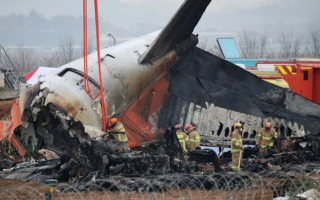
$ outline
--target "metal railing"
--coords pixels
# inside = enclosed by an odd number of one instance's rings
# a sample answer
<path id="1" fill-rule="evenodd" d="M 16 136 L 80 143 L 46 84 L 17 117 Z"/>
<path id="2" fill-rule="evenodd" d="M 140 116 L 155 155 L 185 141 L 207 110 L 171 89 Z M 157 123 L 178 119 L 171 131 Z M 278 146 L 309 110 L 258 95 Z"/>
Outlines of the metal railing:
<path id="1" fill-rule="evenodd" d="M 0 68 L 2 73 L 4 73 L 5 82 L 5 86 L 8 88 L 13 89 L 18 89 L 18 86 L 20 82 L 22 83 L 26 83 L 25 79 L 19 75 L 17 68 L 15 67 L 6 51 L 5 51 L 4 47 L 0 45 Z M 10 64 L 9 65 L 5 65 L 3 61 L 3 56 L 8 60 Z"/>

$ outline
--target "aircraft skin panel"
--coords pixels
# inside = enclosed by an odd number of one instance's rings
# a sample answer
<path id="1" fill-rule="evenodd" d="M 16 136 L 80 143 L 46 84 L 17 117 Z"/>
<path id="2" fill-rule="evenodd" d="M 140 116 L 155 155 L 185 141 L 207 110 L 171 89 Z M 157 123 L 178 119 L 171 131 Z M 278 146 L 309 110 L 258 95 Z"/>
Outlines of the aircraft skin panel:
<path id="1" fill-rule="evenodd" d="M 286 127 L 295 127 L 292 124 L 298 123 L 299 129 L 303 129 L 303 134 L 318 134 L 320 129 L 319 120 L 320 122 L 320 105 L 286 89 L 262 80 L 253 74 L 225 60 L 215 56 L 198 48 L 195 47 L 186 53 L 175 65 L 170 72 L 168 77 L 170 82 L 168 90 L 169 92 L 200 106 L 204 109 L 208 109 L 208 103 L 218 107 L 223 108 L 231 112 L 232 111 L 265 119 L 270 117 L 275 121 L 285 121 Z M 224 123 L 229 125 L 229 121 Z M 240 114 L 231 113 L 240 116 Z M 300 132 L 295 128 L 296 132 Z"/>
<path id="2" fill-rule="evenodd" d="M 270 122 L 282 139 L 286 136 L 297 137 L 301 137 L 309 135 L 318 135 L 320 128 L 320 105 L 288 90 L 264 81 L 260 79 L 253 74 L 242 69 L 231 63 L 206 52 L 195 47 L 182 57 L 169 72 L 165 82 L 162 78 L 150 87 L 133 105 L 139 105 L 139 112 L 132 113 L 131 106 L 124 114 L 125 118 L 135 120 L 126 124 L 127 126 L 146 127 L 143 130 L 140 128 L 130 130 L 130 145 L 134 146 L 147 141 L 161 138 L 161 134 L 171 125 L 179 124 L 184 127 L 189 123 L 195 125 L 202 138 L 202 144 L 208 145 L 217 144 L 217 141 L 225 140 L 229 140 L 232 132 L 234 124 L 241 121 L 245 122 L 243 133 L 243 140 L 247 142 L 255 142 L 258 131 L 263 127 L 266 122 Z M 162 108 L 158 120 L 158 130 L 155 130 L 154 119 L 154 112 L 158 106 Z M 151 91 L 159 95 L 154 98 L 148 99 L 149 103 L 144 103 L 145 96 L 151 95 Z M 146 107 L 153 104 L 158 105 L 150 109 Z M 146 121 L 142 120 L 144 118 L 153 120 Z"/>

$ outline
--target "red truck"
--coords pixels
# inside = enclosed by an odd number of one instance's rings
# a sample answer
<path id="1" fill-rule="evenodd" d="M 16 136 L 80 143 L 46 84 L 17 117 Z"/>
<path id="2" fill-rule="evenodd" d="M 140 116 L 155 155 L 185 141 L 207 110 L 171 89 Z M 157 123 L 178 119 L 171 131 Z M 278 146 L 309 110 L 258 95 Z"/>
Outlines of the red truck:
<path id="1" fill-rule="evenodd" d="M 257 68 L 259 64 L 270 64 L 274 65 L 274 68 L 278 69 L 284 79 L 289 85 L 290 89 L 294 92 L 308 99 L 317 103 L 320 103 L 320 59 L 294 59 L 287 61 L 259 61 L 255 64 Z"/>

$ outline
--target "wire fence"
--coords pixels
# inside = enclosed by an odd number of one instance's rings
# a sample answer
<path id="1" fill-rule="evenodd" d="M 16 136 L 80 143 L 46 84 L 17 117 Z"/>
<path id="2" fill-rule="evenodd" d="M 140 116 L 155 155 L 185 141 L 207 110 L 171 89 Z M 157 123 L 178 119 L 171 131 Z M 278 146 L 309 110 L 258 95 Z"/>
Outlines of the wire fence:
<path id="1" fill-rule="evenodd" d="M 149 199 L 220 199 L 273 199 L 279 197 L 283 197 L 280 199 L 307 199 L 296 196 L 308 191 L 307 197 L 313 197 L 320 198 L 318 191 L 320 184 L 318 183 L 319 173 L 315 171 L 307 173 L 302 166 L 294 172 L 263 171 L 259 173 L 241 172 L 234 172 L 186 174 L 177 173 L 175 174 L 161 175 L 139 176 L 131 177 L 119 175 L 96 179 L 97 174 L 93 173 L 87 178 L 87 183 L 79 180 L 72 184 L 62 183 L 57 187 L 54 188 L 53 195 L 54 199 Z M 49 192 L 49 188 L 44 186 L 42 182 L 22 182 L 18 180 L 8 180 L 2 179 L 0 182 L 0 199 L 45 199 L 45 192 Z"/>

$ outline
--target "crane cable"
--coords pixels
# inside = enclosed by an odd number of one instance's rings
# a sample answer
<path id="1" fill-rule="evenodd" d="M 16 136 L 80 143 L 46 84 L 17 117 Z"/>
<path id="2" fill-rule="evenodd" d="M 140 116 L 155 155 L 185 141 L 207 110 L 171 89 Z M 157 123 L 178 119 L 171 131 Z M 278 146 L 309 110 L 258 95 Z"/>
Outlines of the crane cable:
<path id="1" fill-rule="evenodd" d="M 107 114 L 104 96 L 102 79 L 101 74 L 100 50 L 99 37 L 99 30 L 98 9 L 98 4 L 97 0 L 94 0 L 95 12 L 96 35 L 97 46 L 97 50 L 98 64 L 99 70 L 100 90 L 100 94 L 95 98 L 92 96 L 89 84 L 88 68 L 87 53 L 87 4 L 87 0 L 83 0 L 83 33 L 84 39 L 83 44 L 84 42 L 84 51 L 83 49 L 84 57 L 84 80 L 85 92 L 89 95 L 92 100 L 96 100 L 100 96 L 102 113 L 103 123 L 103 131 L 106 132 L 107 126 Z"/>

